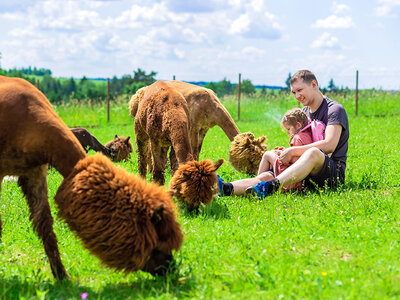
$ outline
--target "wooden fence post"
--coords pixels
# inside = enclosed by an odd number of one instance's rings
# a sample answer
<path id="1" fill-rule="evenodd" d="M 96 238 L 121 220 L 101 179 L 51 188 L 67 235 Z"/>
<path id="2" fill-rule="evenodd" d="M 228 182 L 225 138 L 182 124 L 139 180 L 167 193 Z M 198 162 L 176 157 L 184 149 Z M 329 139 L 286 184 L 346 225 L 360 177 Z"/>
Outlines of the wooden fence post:
<path id="1" fill-rule="evenodd" d="M 173 75 L 173 80 L 175 80 L 175 75 Z"/>
<path id="2" fill-rule="evenodd" d="M 238 86 L 238 120 L 240 120 L 240 104 L 241 88 L 241 73 L 239 73 Z"/>
<path id="3" fill-rule="evenodd" d="M 110 120 L 110 80 L 111 79 L 107 78 L 107 122 L 111 121 Z"/>
<path id="4" fill-rule="evenodd" d="M 37 89 L 40 89 L 40 82 L 38 78 L 36 81 L 36 85 Z"/>
<path id="5" fill-rule="evenodd" d="M 356 70 L 356 96 L 355 111 L 355 115 L 358 116 L 358 70 Z"/>

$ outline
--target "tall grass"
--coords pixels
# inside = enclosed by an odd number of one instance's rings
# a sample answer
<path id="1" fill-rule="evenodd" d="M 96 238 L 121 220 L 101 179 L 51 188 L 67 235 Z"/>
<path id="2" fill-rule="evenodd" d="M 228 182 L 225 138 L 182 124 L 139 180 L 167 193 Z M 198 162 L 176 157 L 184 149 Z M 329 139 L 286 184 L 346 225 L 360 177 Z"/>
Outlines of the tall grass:
<path id="1" fill-rule="evenodd" d="M 63 178 L 53 168 L 48 175 L 49 196 L 63 262 L 72 279 L 68 282 L 58 283 L 52 277 L 46 255 L 29 221 L 29 211 L 16 182 L 3 182 L 0 208 L 3 224 L 2 242 L 0 246 L 0 299 L 80 299 L 87 293 L 88 299 L 199 298 L 242 299 L 314 298 L 387 299 L 400 297 L 400 250 L 399 241 L 400 219 L 400 175 L 398 131 L 400 127 L 400 115 L 393 114 L 400 109 L 399 94 L 381 96 L 379 92 L 371 94 L 373 116 L 354 115 L 354 98 L 330 95 L 332 99 L 339 100 L 348 112 L 350 124 L 350 140 L 345 185 L 337 191 L 324 190 L 272 195 L 263 201 L 250 200 L 243 197 L 223 197 L 200 209 L 199 215 L 189 214 L 179 206 L 179 219 L 186 237 L 182 249 L 175 255 L 179 269 L 165 278 L 155 278 L 141 271 L 127 275 L 107 269 L 83 247 L 81 243 L 58 216 L 53 198 Z M 280 97 L 242 98 L 240 119 L 237 124 L 241 132 L 252 131 L 256 136 L 266 135 L 269 148 L 279 145 L 288 146 L 288 136 L 280 129 L 279 120 L 284 112 L 297 104 L 291 95 Z M 105 111 L 98 106 L 86 105 L 57 106 L 56 111 L 69 126 L 97 126 L 87 128 L 104 143 L 116 134 L 134 136 L 133 123 L 127 111 L 127 101 L 122 101 L 112 108 L 111 122 L 107 123 L 103 115 Z M 219 127 L 215 127 L 206 134 L 200 159 L 209 158 L 214 161 L 220 158 L 228 159 L 229 140 Z M 217 171 L 227 181 L 248 177 L 238 172 L 227 162 Z M 237 121 L 237 101 L 233 97 L 221 99 L 233 117 Z M 131 173 L 137 173 L 137 158 L 134 154 L 130 162 L 117 163 Z M 167 186 L 172 174 L 167 172 Z"/>

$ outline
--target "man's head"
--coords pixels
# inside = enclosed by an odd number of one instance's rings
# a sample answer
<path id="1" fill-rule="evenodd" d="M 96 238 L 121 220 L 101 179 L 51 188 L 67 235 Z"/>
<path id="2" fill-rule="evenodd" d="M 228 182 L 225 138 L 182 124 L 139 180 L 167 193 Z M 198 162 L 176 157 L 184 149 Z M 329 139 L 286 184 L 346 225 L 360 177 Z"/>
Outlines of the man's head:
<path id="1" fill-rule="evenodd" d="M 315 76 L 311 71 L 305 70 L 300 70 L 293 75 L 290 80 L 291 87 L 291 91 L 297 100 L 305 106 L 312 106 L 318 96 L 322 95 L 318 88 L 318 84 L 317 80 Z"/>

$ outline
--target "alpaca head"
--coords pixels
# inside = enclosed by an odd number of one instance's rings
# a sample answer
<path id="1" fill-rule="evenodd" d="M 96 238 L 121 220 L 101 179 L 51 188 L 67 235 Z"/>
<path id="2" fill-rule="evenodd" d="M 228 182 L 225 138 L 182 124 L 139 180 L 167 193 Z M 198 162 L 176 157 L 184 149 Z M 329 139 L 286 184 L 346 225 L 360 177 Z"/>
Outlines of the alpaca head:
<path id="1" fill-rule="evenodd" d="M 239 171 L 243 171 L 249 174 L 257 174 L 258 167 L 264 153 L 268 149 L 265 143 L 266 139 L 264 135 L 256 139 L 251 132 L 245 132 L 237 135 L 231 143 L 229 151 L 229 160 L 232 165 L 235 169 Z"/>
<path id="2" fill-rule="evenodd" d="M 132 143 L 128 140 L 130 140 L 130 136 L 126 137 L 128 138 L 122 137 L 118 137 L 116 134 L 115 137 L 112 141 L 109 141 L 105 146 L 109 151 L 112 160 L 116 162 L 119 162 L 123 160 L 127 160 L 130 159 L 130 154 L 133 150 L 133 148 Z"/>
<path id="3" fill-rule="evenodd" d="M 196 161 L 190 161 L 180 166 L 170 181 L 169 188 L 174 194 L 178 201 L 185 203 L 186 206 L 189 212 L 193 210 L 197 210 L 202 203 L 207 204 L 213 200 L 217 190 L 216 186 L 217 182 L 216 170 L 221 166 L 224 161 L 223 159 L 219 159 L 214 165 L 210 160 L 204 160 L 200 162 Z"/>
<path id="4" fill-rule="evenodd" d="M 55 199 L 59 209 L 59 214 L 82 241 L 84 246 L 93 254 L 99 258 L 106 266 L 127 272 L 142 270 L 153 274 L 163 274 L 173 260 L 173 251 L 179 250 L 183 240 L 183 235 L 179 224 L 176 219 L 175 207 L 168 192 L 161 186 L 147 182 L 143 179 L 115 166 L 111 161 L 101 154 L 84 158 L 78 163 L 71 174 L 64 179 L 57 192 Z"/>

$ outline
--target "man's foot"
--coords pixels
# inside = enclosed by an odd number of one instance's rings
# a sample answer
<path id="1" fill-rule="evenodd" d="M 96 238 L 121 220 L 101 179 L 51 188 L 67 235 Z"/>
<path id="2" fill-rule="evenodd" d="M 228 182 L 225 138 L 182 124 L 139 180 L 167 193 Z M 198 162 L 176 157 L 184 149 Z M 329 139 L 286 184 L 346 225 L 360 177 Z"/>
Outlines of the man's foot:
<path id="1" fill-rule="evenodd" d="M 246 196 L 256 196 L 260 199 L 264 199 L 267 195 L 271 194 L 276 191 L 279 187 L 279 182 L 275 177 L 275 179 L 268 181 L 264 182 L 264 181 L 259 182 L 257 185 L 247 188 L 245 192 Z"/>
<path id="2" fill-rule="evenodd" d="M 224 180 L 218 175 L 217 174 L 218 183 L 217 181 L 218 192 L 218 196 L 220 197 L 224 196 L 223 187 L 223 182 Z"/>

